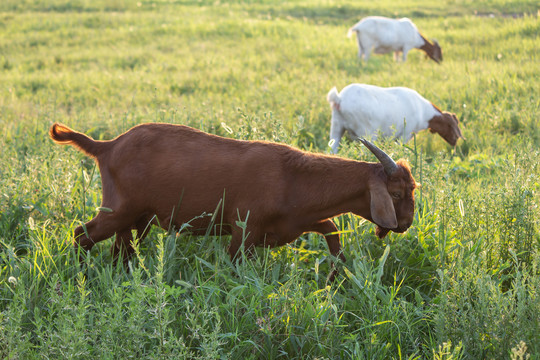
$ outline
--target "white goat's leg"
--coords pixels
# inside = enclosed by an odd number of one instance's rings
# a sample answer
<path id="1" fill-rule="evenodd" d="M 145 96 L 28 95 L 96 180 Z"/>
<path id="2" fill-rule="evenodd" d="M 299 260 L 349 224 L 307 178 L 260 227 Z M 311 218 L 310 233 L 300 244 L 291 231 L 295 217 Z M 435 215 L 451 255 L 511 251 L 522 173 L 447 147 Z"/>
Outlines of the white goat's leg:
<path id="1" fill-rule="evenodd" d="M 362 57 L 363 49 L 362 44 L 360 40 L 360 34 L 358 33 L 356 33 L 357 37 L 358 51 L 358 57 L 361 61 Z"/>
<path id="2" fill-rule="evenodd" d="M 334 109 L 332 112 L 332 117 L 330 133 L 330 145 L 334 154 L 338 152 L 339 143 L 345 131 L 345 129 L 340 118 L 339 114 L 337 114 L 338 110 Z"/>
<path id="3" fill-rule="evenodd" d="M 367 63 L 370 57 L 370 50 L 371 49 L 367 48 L 365 49 L 364 50 L 364 61 Z"/>
<path id="4" fill-rule="evenodd" d="M 402 57 L 402 61 L 405 62 L 406 62 L 407 58 L 407 55 L 410 49 L 403 49 Z"/>

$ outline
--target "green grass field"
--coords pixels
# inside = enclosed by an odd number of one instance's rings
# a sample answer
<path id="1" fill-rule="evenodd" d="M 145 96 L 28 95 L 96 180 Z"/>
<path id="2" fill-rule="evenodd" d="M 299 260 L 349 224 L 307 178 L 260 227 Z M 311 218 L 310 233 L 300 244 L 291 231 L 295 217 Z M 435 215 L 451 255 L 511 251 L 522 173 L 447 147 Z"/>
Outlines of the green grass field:
<path id="1" fill-rule="evenodd" d="M 540 359 L 540 74 L 538 2 L 532 1 L 361 1 L 180 0 L 2 0 L 0 12 L 0 359 L 126 359 L 130 358 L 249 359 Z M 219 135 L 241 139 L 262 139 L 286 143 L 309 151 L 327 153 L 330 119 L 327 91 L 355 82 L 413 88 L 444 110 L 457 113 L 466 139 L 453 150 L 439 137 L 424 131 L 408 144 L 390 141 L 377 144 L 395 158 L 407 158 L 421 187 L 416 193 L 416 219 L 408 232 L 377 239 L 373 224 L 349 214 L 336 218 L 347 262 L 339 264 L 340 274 L 334 283 L 326 282 L 331 260 L 323 236 L 306 234 L 291 245 L 272 250 L 259 249 L 255 258 L 232 264 L 226 251 L 229 238 L 199 237 L 155 229 L 139 246 L 130 271 L 112 265 L 109 240 L 97 244 L 81 266 L 71 243 L 74 228 L 96 215 L 101 199 L 101 180 L 92 160 L 72 148 L 55 145 L 46 134 L 55 120 L 99 139 L 109 139 L 142 122 L 165 122 L 188 125 Z M 368 64 L 358 62 L 356 41 L 345 36 L 349 27 L 368 14 L 411 18 L 427 37 L 439 40 L 445 58 L 440 66 L 413 49 L 406 63 L 395 63 L 391 55 L 373 56 Z M 357 142 L 345 141 L 339 156 L 368 161 L 374 160 Z"/>

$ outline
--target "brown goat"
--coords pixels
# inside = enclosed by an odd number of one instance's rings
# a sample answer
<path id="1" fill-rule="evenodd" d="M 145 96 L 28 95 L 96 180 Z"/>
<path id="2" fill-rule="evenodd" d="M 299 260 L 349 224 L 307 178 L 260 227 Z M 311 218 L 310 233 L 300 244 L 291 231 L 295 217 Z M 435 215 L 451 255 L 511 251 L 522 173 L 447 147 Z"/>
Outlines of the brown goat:
<path id="1" fill-rule="evenodd" d="M 173 226 L 177 228 L 189 221 L 193 234 L 204 234 L 212 224 L 216 232 L 233 235 L 228 250 L 231 257 L 235 257 L 242 244 L 248 249 L 254 246 L 276 247 L 290 243 L 307 231 L 319 233 L 325 237 L 331 254 L 344 260 L 336 227 L 331 218 L 350 211 L 378 225 L 377 233 L 381 238 L 390 231 L 405 232 L 413 222 L 415 181 L 406 162 L 401 160 L 396 164 L 389 156 L 369 142 L 363 141 L 381 162 L 369 163 L 304 152 L 286 145 L 260 141 L 242 141 L 212 135 L 186 126 L 166 124 L 144 124 L 134 127 L 111 141 L 97 141 L 56 122 L 50 129 L 50 137 L 59 144 L 71 144 L 96 159 L 102 176 L 102 206 L 113 211 L 100 211 L 97 216 L 86 224 L 86 233 L 81 225 L 75 231 L 75 246 L 89 251 L 96 243 L 117 234 L 112 253 L 116 259 L 121 251 L 125 260 L 132 252 L 132 229 L 137 230 L 139 239 L 145 238 L 149 222 L 166 228 Z M 219 224 L 214 225 L 210 216 L 199 215 L 213 213 Z M 243 230 L 236 222 L 247 220 L 247 225 Z"/>

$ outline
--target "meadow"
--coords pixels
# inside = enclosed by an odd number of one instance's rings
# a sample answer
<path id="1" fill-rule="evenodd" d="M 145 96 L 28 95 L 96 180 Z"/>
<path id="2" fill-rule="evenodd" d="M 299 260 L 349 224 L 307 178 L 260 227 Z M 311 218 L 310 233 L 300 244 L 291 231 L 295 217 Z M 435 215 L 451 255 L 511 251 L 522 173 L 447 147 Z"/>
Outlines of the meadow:
<path id="1" fill-rule="evenodd" d="M 368 2 L 353 1 L 187 0 L 2 0 L 0 8 L 0 358 L 15 359 L 154 359 L 540 359 L 540 74 L 538 2 L 530 1 L 407 0 Z M 408 143 L 388 140 L 376 143 L 395 159 L 407 158 L 417 181 L 415 222 L 407 232 L 377 239 L 374 225 L 350 214 L 336 218 L 347 261 L 338 265 L 340 273 L 335 282 L 327 282 L 331 259 L 323 237 L 308 233 L 289 245 L 274 250 L 258 249 L 256 256 L 233 264 L 227 254 L 228 237 L 191 236 L 187 227 L 170 232 L 155 228 L 145 240 L 136 244 L 137 254 L 128 269 L 112 266 L 109 239 L 95 246 L 80 265 L 72 244 L 73 229 L 98 213 L 102 185 L 94 162 L 73 148 L 54 144 L 47 135 L 52 122 L 60 122 L 99 139 L 111 139 L 138 123 L 153 122 L 184 124 L 219 135 L 239 139 L 260 139 L 281 142 L 312 152 L 329 153 L 330 110 L 325 96 L 334 85 L 340 90 L 351 82 L 411 87 L 441 108 L 458 114 L 465 139 L 452 149 L 439 136 L 423 131 Z M 406 63 L 395 63 L 391 55 L 373 56 L 366 65 L 358 60 L 356 41 L 346 37 L 347 30 L 363 16 L 410 17 L 427 37 L 438 39 L 445 57 L 440 66 L 413 49 Z M 373 162 L 374 158 L 358 142 L 344 140 L 339 156 Z"/>

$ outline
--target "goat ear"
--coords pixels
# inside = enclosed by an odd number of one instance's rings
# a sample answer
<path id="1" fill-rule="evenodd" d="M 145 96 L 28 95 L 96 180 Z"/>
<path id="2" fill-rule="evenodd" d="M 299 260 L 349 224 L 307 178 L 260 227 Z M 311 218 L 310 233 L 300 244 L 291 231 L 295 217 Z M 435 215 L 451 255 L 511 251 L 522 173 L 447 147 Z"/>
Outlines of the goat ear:
<path id="1" fill-rule="evenodd" d="M 392 200 L 385 183 L 381 181 L 374 181 L 370 186 L 370 191 L 371 203 L 370 201 L 371 216 L 374 222 L 378 225 L 384 228 L 391 229 L 396 228 L 398 224 Z"/>

